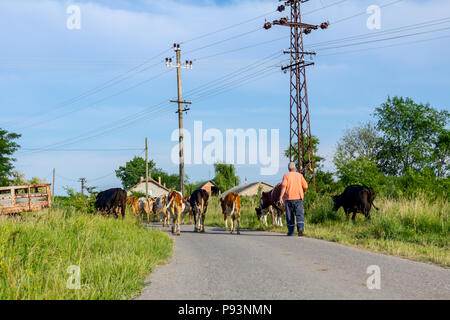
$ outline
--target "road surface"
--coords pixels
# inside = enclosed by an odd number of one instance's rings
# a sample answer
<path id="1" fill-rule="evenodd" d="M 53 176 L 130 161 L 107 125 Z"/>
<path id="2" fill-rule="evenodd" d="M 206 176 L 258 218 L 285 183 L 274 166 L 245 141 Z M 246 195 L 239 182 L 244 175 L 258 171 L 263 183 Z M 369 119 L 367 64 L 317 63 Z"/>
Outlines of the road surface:
<path id="1" fill-rule="evenodd" d="M 308 238 L 288 237 L 284 234 L 252 231 L 242 231 L 241 235 L 232 235 L 219 228 L 207 228 L 204 234 L 192 233 L 193 226 L 183 225 L 181 237 L 175 237 L 175 248 L 173 257 L 168 265 L 160 266 L 147 278 L 147 285 L 138 299 L 183 299 L 194 300 L 217 299 L 225 300 L 248 299 L 261 299 L 266 300 L 283 299 L 450 299 L 450 270 L 431 265 L 366 251 L 329 242 Z M 366 273 L 370 265 L 379 266 L 381 274 L 381 289 L 368 290 L 367 280 L 371 275 Z M 161 228 L 155 224 L 153 228 Z"/>

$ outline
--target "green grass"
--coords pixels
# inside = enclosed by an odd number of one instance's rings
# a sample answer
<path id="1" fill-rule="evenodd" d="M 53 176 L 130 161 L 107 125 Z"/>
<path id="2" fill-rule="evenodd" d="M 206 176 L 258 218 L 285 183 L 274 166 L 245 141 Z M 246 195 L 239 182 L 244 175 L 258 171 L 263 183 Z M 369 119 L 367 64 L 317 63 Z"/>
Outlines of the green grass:
<path id="1" fill-rule="evenodd" d="M 380 198 L 375 201 L 381 211 L 371 210 L 372 220 L 367 222 L 362 215 L 358 215 L 355 222 L 347 221 L 342 208 L 337 212 L 332 211 L 332 199 L 328 196 L 314 196 L 312 200 L 306 200 L 305 205 L 306 232 L 307 236 L 362 248 L 381 253 L 399 256 L 413 260 L 433 263 L 446 267 L 450 267 L 450 225 L 449 221 L 450 201 L 441 199 L 431 202 L 424 197 L 420 196 L 413 199 L 395 199 Z M 286 233 L 286 228 L 273 227 L 269 218 L 269 227 L 264 227 L 261 222 L 257 220 L 254 208 L 257 206 L 257 200 L 250 198 L 245 198 L 241 211 L 241 228 L 253 230 L 262 230 Z M 208 206 L 208 212 L 206 216 L 206 224 L 210 226 L 224 227 L 223 219 L 218 200 L 213 198 Z"/>
<path id="2" fill-rule="evenodd" d="M 0 299 L 129 299 L 135 297 L 143 287 L 145 278 L 155 266 L 164 262 L 170 257 L 173 247 L 173 241 L 162 232 L 149 229 L 141 225 L 130 215 L 124 220 L 82 213 L 72 210 L 58 210 L 51 212 L 47 211 L 25 214 L 20 218 L 0 218 Z M 70 276 L 66 269 L 72 265 L 80 266 L 81 272 L 81 290 L 67 289 L 67 282 Z"/>

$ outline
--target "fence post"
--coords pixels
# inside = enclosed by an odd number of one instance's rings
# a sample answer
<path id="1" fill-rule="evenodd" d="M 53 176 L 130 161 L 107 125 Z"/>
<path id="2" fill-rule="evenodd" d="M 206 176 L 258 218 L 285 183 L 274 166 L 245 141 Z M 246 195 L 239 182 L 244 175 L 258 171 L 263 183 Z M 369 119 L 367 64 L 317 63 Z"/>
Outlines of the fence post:
<path id="1" fill-rule="evenodd" d="M 29 209 L 28 209 L 31 213 L 32 209 L 31 202 L 31 188 L 29 185 L 27 190 L 28 192 L 28 201 Z"/>

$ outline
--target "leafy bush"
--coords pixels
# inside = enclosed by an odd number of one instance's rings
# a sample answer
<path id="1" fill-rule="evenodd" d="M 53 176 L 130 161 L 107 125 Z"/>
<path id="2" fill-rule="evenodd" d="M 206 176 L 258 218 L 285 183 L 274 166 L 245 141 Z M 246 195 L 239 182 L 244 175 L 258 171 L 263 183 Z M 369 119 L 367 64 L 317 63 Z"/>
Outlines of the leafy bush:
<path id="1" fill-rule="evenodd" d="M 70 188 L 65 188 L 68 195 L 67 197 L 55 197 L 54 207 L 60 209 L 67 209 L 79 211 L 83 213 L 95 213 L 96 211 L 95 205 L 96 199 L 96 193 L 91 193 L 88 195 L 84 195 Z"/>

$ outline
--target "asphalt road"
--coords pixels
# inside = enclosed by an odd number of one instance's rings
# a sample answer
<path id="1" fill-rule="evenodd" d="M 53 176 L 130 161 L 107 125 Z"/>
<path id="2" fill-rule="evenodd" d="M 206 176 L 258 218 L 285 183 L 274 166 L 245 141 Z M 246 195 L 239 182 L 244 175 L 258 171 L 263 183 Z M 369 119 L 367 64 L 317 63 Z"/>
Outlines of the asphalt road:
<path id="1" fill-rule="evenodd" d="M 427 264 L 374 253 L 329 242 L 308 238 L 288 237 L 282 234 L 251 231 L 242 231 L 241 235 L 232 235 L 219 228 L 207 228 L 204 234 L 192 233 L 193 226 L 183 225 L 181 237 L 175 237 L 175 252 L 169 264 L 158 267 L 147 279 L 147 285 L 138 299 L 186 299 L 191 300 L 214 299 L 228 300 L 245 299 L 261 299 L 265 300 L 284 299 L 450 299 L 450 270 Z M 381 272 L 381 289 L 369 290 L 366 283 L 371 274 L 365 273 L 370 265 L 378 265 Z M 155 224 L 153 228 L 161 228 Z"/>

